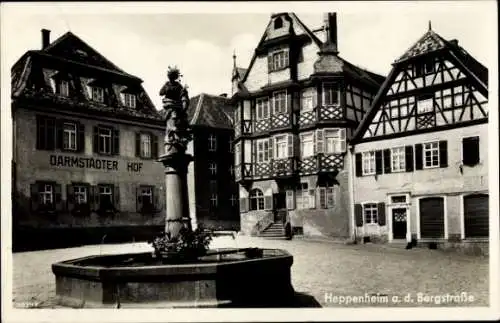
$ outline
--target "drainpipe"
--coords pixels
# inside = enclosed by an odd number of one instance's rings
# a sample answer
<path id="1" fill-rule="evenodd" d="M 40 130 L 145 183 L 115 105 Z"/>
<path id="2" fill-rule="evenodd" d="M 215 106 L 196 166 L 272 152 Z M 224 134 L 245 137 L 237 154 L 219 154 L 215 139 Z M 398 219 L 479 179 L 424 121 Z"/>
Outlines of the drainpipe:
<path id="1" fill-rule="evenodd" d="M 350 212 L 351 228 L 350 232 L 352 240 L 356 241 L 356 227 L 354 209 L 354 203 L 355 205 L 354 196 L 354 185 L 355 163 L 354 157 L 355 153 L 355 145 L 349 145 L 348 153 L 350 166 L 350 169 L 348 173 L 349 187 Z"/>

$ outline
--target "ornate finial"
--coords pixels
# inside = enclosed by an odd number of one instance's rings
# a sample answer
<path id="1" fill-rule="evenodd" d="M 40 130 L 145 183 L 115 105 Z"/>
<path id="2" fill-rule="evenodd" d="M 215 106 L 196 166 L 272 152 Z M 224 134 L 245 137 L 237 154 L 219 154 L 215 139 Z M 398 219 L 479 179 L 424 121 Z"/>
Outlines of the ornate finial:
<path id="1" fill-rule="evenodd" d="M 233 66 L 235 69 L 236 65 L 236 56 L 234 48 L 233 51 L 233 57 L 232 55 L 233 59 Z"/>
<path id="2" fill-rule="evenodd" d="M 428 30 L 431 31 L 432 30 L 431 21 L 432 20 L 429 20 L 428 25 Z"/>

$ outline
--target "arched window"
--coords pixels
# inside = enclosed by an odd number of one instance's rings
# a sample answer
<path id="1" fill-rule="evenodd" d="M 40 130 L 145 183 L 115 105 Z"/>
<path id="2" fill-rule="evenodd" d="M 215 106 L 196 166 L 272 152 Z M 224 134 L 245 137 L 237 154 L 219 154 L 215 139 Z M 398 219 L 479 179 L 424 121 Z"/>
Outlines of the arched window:
<path id="1" fill-rule="evenodd" d="M 263 210 L 264 208 L 264 197 L 263 192 L 259 189 L 254 189 L 250 191 L 250 210 Z"/>
<path id="2" fill-rule="evenodd" d="M 277 17 L 274 21 L 274 29 L 279 29 L 283 27 L 283 22 L 281 17 Z"/>

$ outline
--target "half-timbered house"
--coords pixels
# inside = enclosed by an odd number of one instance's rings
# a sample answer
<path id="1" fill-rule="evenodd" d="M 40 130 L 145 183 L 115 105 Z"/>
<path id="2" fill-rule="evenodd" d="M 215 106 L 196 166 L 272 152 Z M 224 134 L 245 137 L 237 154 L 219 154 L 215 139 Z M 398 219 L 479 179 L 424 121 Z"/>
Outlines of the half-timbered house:
<path id="1" fill-rule="evenodd" d="M 51 43 L 49 30 L 42 30 L 42 49 L 27 51 L 12 67 L 13 176 L 13 248 L 63 246 L 73 243 L 97 243 L 120 240 L 145 239 L 164 224 L 164 168 L 156 159 L 163 149 L 159 142 L 164 137 L 164 122 L 142 86 L 142 80 L 123 71 L 70 31 Z"/>
<path id="2" fill-rule="evenodd" d="M 319 235 L 348 237 L 353 228 L 349 221 L 349 193 L 348 176 L 350 162 L 346 157 L 346 145 L 364 116 L 383 81 L 384 77 L 355 66 L 338 55 L 336 13 L 325 14 L 325 27 L 320 29 L 323 39 L 304 25 L 294 13 L 277 13 L 272 15 L 247 69 L 239 69 L 235 66 L 233 77 L 234 100 L 236 107 L 234 118 L 235 140 L 234 144 L 235 178 L 239 185 L 241 224 L 241 232 L 248 234 L 282 231 L 285 222 L 306 235 Z"/>
<path id="3" fill-rule="evenodd" d="M 431 242 L 448 246 L 461 241 L 483 241 L 488 239 L 488 70 L 454 40 L 446 40 L 432 30 L 429 22 L 429 30 L 394 63 L 391 71 L 377 95 L 369 112 L 356 132 L 352 142 L 355 161 L 353 221 L 357 228 L 356 233 L 358 237 L 380 238 L 390 241 L 404 240 L 422 242 Z"/>

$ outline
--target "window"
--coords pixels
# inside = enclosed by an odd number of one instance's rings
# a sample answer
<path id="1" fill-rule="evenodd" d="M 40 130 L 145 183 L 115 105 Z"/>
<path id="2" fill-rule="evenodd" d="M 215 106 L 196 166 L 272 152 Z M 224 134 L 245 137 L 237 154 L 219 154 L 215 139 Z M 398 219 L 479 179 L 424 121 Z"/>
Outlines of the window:
<path id="1" fill-rule="evenodd" d="M 112 185 L 98 185 L 99 203 L 99 209 L 104 211 L 111 210 L 114 208 L 113 203 L 113 189 Z"/>
<path id="2" fill-rule="evenodd" d="M 397 147 L 399 148 L 395 148 L 391 149 L 391 171 L 393 172 L 397 172 L 406 171 L 406 167 L 405 160 L 406 157 L 405 152 L 405 147 Z"/>
<path id="3" fill-rule="evenodd" d="M 234 162 L 236 166 L 239 165 L 240 165 L 241 161 L 241 150 L 240 152 L 241 147 L 241 143 L 238 143 L 234 145 Z"/>
<path id="4" fill-rule="evenodd" d="M 232 194 L 230 199 L 231 203 L 232 208 L 233 207 L 237 206 L 238 198 L 237 199 L 236 195 Z"/>
<path id="5" fill-rule="evenodd" d="M 335 105 L 339 104 L 340 100 L 339 101 L 340 94 L 339 87 L 338 89 L 338 84 L 334 83 L 324 83 L 323 86 L 323 105 L 327 106 L 331 105 Z"/>
<path id="6" fill-rule="evenodd" d="M 265 163 L 269 162 L 270 158 L 269 153 L 269 140 L 267 139 L 261 139 L 263 140 L 258 140 L 256 144 L 256 148 L 257 163 Z"/>
<path id="7" fill-rule="evenodd" d="M 439 162 L 439 142 L 433 142 L 429 143 L 424 143 L 423 145 L 424 167 L 424 168 L 428 168 L 439 167 L 440 163 Z"/>
<path id="8" fill-rule="evenodd" d="M 104 101 L 104 89 L 100 87 L 95 87 L 95 86 L 91 88 L 92 90 L 92 100 L 94 101 L 103 103 Z"/>
<path id="9" fill-rule="evenodd" d="M 54 186 L 51 184 L 42 184 L 39 193 L 39 198 L 40 204 L 41 204 L 45 206 L 51 206 L 54 202 Z"/>
<path id="10" fill-rule="evenodd" d="M 431 74 L 435 72 L 435 62 L 432 58 L 431 60 L 427 60 L 416 64 L 414 66 L 414 73 L 415 77 L 418 77 L 423 76 L 427 74 Z"/>
<path id="11" fill-rule="evenodd" d="M 435 72 L 435 64 L 434 60 L 429 60 L 425 62 L 424 66 L 425 72 L 426 74 L 430 74 Z"/>
<path id="12" fill-rule="evenodd" d="M 473 166 L 479 163 L 480 159 L 479 146 L 479 138 L 480 137 L 476 136 L 475 137 L 471 137 L 463 138 L 462 141 L 462 156 L 463 164 L 467 166 Z"/>
<path id="13" fill-rule="evenodd" d="M 141 133 L 140 138 L 141 156 L 146 158 L 150 158 L 151 156 L 151 136 L 148 134 L 142 134 Z"/>
<path id="14" fill-rule="evenodd" d="M 216 208 L 217 206 L 217 200 L 218 202 L 217 194 L 213 193 L 212 195 L 211 193 L 210 202 L 210 207 L 212 208 Z"/>
<path id="15" fill-rule="evenodd" d="M 363 210 L 365 223 L 368 224 L 377 224 L 378 220 L 377 204 L 375 203 L 368 203 L 363 205 Z"/>
<path id="16" fill-rule="evenodd" d="M 126 107 L 135 108 L 136 106 L 136 97 L 134 94 L 128 93 L 122 93 L 122 98 L 123 102 Z"/>
<path id="17" fill-rule="evenodd" d="M 281 50 L 270 53 L 270 54 L 268 58 L 269 60 L 269 71 L 276 71 L 288 67 L 289 63 L 289 51 L 287 50 Z"/>
<path id="18" fill-rule="evenodd" d="M 63 126 L 63 149 L 66 150 L 76 150 L 77 148 L 77 128 L 75 123 L 64 123 Z"/>
<path id="19" fill-rule="evenodd" d="M 211 175 L 216 175 L 217 173 L 217 164 L 212 162 L 210 163 L 209 164 L 209 168 Z"/>
<path id="20" fill-rule="evenodd" d="M 299 189 L 297 190 L 296 197 L 297 209 L 307 209 L 314 208 L 315 206 L 315 198 L 314 189 L 309 189 L 308 187 L 308 183 L 301 183 Z"/>
<path id="21" fill-rule="evenodd" d="M 346 150 L 346 146 L 345 129 L 334 129 L 330 130 L 326 130 L 324 131 L 325 143 L 325 153 L 341 153 L 345 151 Z"/>
<path id="22" fill-rule="evenodd" d="M 286 91 L 283 91 L 279 92 L 274 92 L 273 95 L 273 108 L 274 114 L 279 114 L 286 113 L 287 111 L 287 104 Z"/>
<path id="23" fill-rule="evenodd" d="M 211 151 L 216 151 L 217 146 L 217 142 L 216 137 L 215 135 L 210 134 L 208 140 L 208 150 Z"/>
<path id="24" fill-rule="evenodd" d="M 276 154 L 276 158 L 279 159 L 283 159 L 288 157 L 288 149 L 287 136 L 285 135 L 281 135 L 283 136 L 279 136 L 275 137 L 276 147 L 275 146 Z"/>
<path id="25" fill-rule="evenodd" d="M 302 158 L 306 158 L 314 155 L 314 138 L 313 133 L 309 133 L 305 134 L 301 134 L 300 137 L 300 146 L 301 156 Z"/>
<path id="26" fill-rule="evenodd" d="M 86 204 L 88 201 L 88 190 L 86 186 L 80 185 L 75 185 L 73 188 L 74 200 L 75 204 L 79 205 L 84 204 Z"/>
<path id="27" fill-rule="evenodd" d="M 142 205 L 142 209 L 151 209 L 153 205 L 153 187 L 149 186 L 141 186 L 140 189 L 140 197 Z"/>
<path id="28" fill-rule="evenodd" d="M 375 174 L 376 168 L 375 155 L 375 151 L 372 151 L 368 152 L 363 152 L 362 155 L 363 171 L 363 175 L 370 175 Z"/>
<path id="29" fill-rule="evenodd" d="M 279 29 L 283 27 L 283 21 L 281 17 L 277 17 L 274 21 L 274 29 Z"/>
<path id="30" fill-rule="evenodd" d="M 333 208 L 334 206 L 335 199 L 334 192 L 335 194 L 334 187 L 332 184 L 327 184 L 325 185 L 317 188 L 317 189 L 319 196 L 319 207 L 324 209 L 325 208 Z"/>
<path id="31" fill-rule="evenodd" d="M 68 97 L 69 95 L 69 82 L 66 80 L 60 80 L 59 84 L 58 85 L 58 94 L 60 94 L 62 96 Z"/>
<path id="32" fill-rule="evenodd" d="M 270 115 L 269 106 L 269 102 L 268 98 L 264 98 L 260 99 L 257 99 L 256 102 L 256 119 L 259 120 L 268 119 Z"/>
<path id="33" fill-rule="evenodd" d="M 264 196 L 262 191 L 258 189 L 254 189 L 250 191 L 250 197 L 249 195 L 250 201 L 250 210 L 263 210 L 264 208 Z"/>
<path id="34" fill-rule="evenodd" d="M 300 108 L 301 112 L 303 112 L 312 111 L 314 107 L 314 96 L 316 95 L 315 91 L 309 90 L 304 90 L 301 94 L 301 101 Z"/>
<path id="35" fill-rule="evenodd" d="M 432 97 L 421 97 L 417 102 L 417 113 L 419 114 L 423 114 L 433 112 L 434 109 L 433 104 L 434 98 Z"/>
<path id="36" fill-rule="evenodd" d="M 112 150 L 111 148 L 112 146 L 112 129 L 110 128 L 99 127 L 98 130 L 98 152 L 102 154 L 111 154 Z"/>
<path id="37" fill-rule="evenodd" d="M 51 150 L 55 149 L 56 145 L 56 119 L 48 117 L 37 116 L 37 149 L 46 150 Z"/>
<path id="38" fill-rule="evenodd" d="M 391 196 L 391 203 L 395 204 L 402 203 L 407 203 L 407 196 L 405 195 L 398 195 L 394 196 Z"/>

